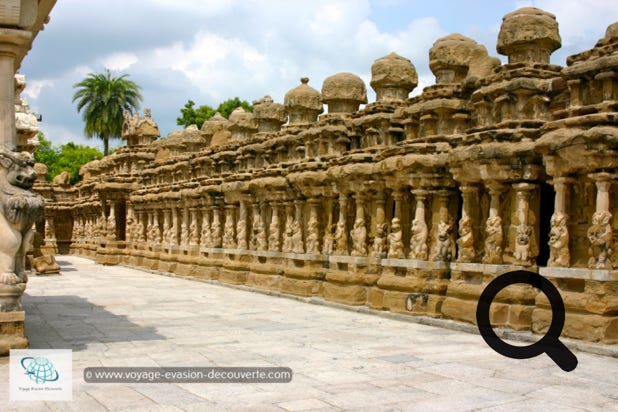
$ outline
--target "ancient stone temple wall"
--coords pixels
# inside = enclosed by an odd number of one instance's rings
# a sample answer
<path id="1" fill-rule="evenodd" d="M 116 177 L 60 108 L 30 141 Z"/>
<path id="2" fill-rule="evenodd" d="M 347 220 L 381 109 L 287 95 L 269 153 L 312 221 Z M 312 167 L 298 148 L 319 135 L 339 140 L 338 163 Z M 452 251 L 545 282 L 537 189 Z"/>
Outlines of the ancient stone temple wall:
<path id="1" fill-rule="evenodd" d="M 311 87 L 307 78 L 286 94 L 282 105 L 267 96 L 256 103 L 253 114 L 238 109 L 226 120 L 217 114 L 199 129 L 193 126 L 158 140 L 158 131 L 149 114 L 126 119 L 124 135 L 129 145 L 81 169 L 85 180 L 73 188 L 54 187 L 55 200 L 49 202 L 48 213 L 61 213 L 63 225 L 72 227 L 70 239 L 64 239 L 73 253 L 92 257 L 104 264 L 123 264 L 191 276 L 378 309 L 474 323 L 477 300 L 485 285 L 499 274 L 516 269 L 539 271 L 558 287 L 567 305 L 565 336 L 608 343 L 618 343 L 618 194 L 615 188 L 618 166 L 618 100 L 618 25 L 614 24 L 592 50 L 570 57 L 566 67 L 549 64 L 549 55 L 561 45 L 554 15 L 527 7 L 505 15 L 498 40 L 498 52 L 509 57 L 504 65 L 473 40 L 454 33 L 436 41 L 428 56 L 437 82 L 412 99 L 407 97 L 418 84 L 416 70 L 410 61 L 394 53 L 374 61 L 371 84 L 378 100 L 367 104 L 366 85 L 355 74 L 339 73 L 325 79 L 321 92 Z M 492 305 L 492 324 L 541 333 L 548 329 L 552 314 L 545 296 L 529 285 L 512 285 L 499 294 Z"/>

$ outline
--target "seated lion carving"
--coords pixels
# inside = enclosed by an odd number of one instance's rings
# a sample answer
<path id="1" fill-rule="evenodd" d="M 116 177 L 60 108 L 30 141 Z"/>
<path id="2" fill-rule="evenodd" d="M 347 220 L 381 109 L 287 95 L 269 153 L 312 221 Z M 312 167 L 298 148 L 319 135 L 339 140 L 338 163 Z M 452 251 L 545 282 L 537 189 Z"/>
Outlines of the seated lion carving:
<path id="1" fill-rule="evenodd" d="M 31 190 L 37 176 L 34 167 L 34 160 L 28 152 L 16 153 L 0 150 L 0 284 L 12 285 L 27 282 L 25 271 L 25 254 L 31 242 L 33 224 L 43 217 L 44 201 L 42 197 Z"/>

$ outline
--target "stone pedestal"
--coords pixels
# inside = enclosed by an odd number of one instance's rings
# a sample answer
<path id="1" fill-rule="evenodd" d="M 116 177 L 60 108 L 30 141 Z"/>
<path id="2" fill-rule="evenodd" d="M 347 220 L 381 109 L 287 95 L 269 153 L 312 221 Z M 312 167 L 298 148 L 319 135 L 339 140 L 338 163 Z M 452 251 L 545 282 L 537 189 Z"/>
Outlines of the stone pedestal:
<path id="1" fill-rule="evenodd" d="M 7 356 L 11 349 L 24 349 L 28 347 L 29 342 L 24 333 L 25 312 L 21 310 L 17 311 L 4 312 L 0 312 L 0 356 Z M 4 300 L 4 296 L 0 299 Z"/>

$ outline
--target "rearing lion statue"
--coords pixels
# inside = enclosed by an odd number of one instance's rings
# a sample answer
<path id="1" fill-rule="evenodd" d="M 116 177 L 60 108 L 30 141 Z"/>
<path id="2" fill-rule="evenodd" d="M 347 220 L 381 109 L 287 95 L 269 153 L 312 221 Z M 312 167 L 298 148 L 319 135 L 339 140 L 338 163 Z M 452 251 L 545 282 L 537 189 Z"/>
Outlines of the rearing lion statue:
<path id="1" fill-rule="evenodd" d="M 34 167 L 34 159 L 28 152 L 14 153 L 0 149 L 0 284 L 12 285 L 27 282 L 25 271 L 25 255 L 31 240 L 33 232 L 33 224 L 43 218 L 44 201 L 42 197 L 31 190 L 37 176 Z"/>

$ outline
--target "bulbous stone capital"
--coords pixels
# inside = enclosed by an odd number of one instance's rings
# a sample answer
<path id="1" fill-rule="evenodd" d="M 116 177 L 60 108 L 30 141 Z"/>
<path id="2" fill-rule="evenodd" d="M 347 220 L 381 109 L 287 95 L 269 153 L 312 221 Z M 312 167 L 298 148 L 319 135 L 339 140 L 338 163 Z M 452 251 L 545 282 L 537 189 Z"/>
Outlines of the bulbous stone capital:
<path id="1" fill-rule="evenodd" d="M 324 103 L 328 105 L 329 113 L 351 113 L 358 110 L 359 104 L 367 104 L 367 99 L 366 86 L 361 78 L 351 73 L 338 73 L 325 79 L 322 88 L 322 99 Z"/>
<path id="2" fill-rule="evenodd" d="M 274 103 L 273 99 L 269 96 L 266 96 L 254 103 L 253 113 L 258 125 L 258 130 L 261 132 L 275 132 L 279 130 L 282 124 L 284 124 L 287 120 L 287 113 L 284 106 L 278 103 Z"/>
<path id="3" fill-rule="evenodd" d="M 304 76 L 301 80 L 301 85 L 287 92 L 284 98 L 284 104 L 290 117 L 289 121 L 290 125 L 308 124 L 316 121 L 318 115 L 323 112 L 322 96 L 318 91 L 308 85 L 309 79 Z"/>
<path id="4" fill-rule="evenodd" d="M 527 7 L 519 9 L 504 16 L 500 32 L 498 37 L 497 48 L 498 53 L 509 57 L 509 63 L 539 63 L 548 64 L 551 53 L 561 47 L 561 40 L 558 29 L 558 24 L 554 15 L 536 8 Z"/>
<path id="5" fill-rule="evenodd" d="M 376 97 L 377 101 L 403 101 L 407 99 L 408 95 L 418 84 L 418 76 L 414 66 L 411 61 L 395 53 L 390 54 L 376 60 L 372 66 L 372 79 L 370 84 L 376 93 Z"/>

